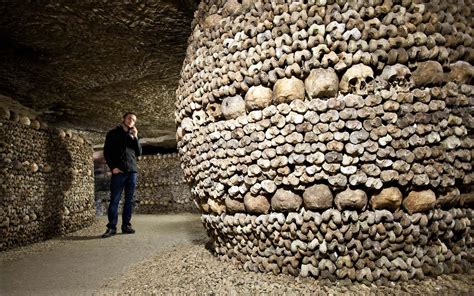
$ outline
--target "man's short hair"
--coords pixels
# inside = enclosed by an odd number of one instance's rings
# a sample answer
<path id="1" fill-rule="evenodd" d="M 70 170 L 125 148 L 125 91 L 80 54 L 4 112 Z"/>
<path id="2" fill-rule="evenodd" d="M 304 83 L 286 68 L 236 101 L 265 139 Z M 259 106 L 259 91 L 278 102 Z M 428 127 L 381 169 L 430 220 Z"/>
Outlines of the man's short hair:
<path id="1" fill-rule="evenodd" d="M 127 112 L 123 115 L 123 119 L 124 119 L 129 115 L 131 114 L 136 116 L 137 115 L 133 112 Z"/>

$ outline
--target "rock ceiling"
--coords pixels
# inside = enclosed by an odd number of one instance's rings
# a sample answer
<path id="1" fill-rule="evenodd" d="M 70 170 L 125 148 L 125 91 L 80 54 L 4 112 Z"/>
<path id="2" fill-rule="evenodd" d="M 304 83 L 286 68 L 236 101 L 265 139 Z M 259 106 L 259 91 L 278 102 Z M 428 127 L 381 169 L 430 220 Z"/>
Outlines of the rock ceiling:
<path id="1" fill-rule="evenodd" d="M 104 133 L 120 121 L 122 114 L 128 110 L 136 111 L 139 118 L 138 126 L 142 137 L 160 145 L 175 146 L 174 101 L 181 67 L 186 51 L 187 39 L 191 31 L 191 23 L 197 0 L 161 0 L 138 3 L 134 1 L 102 1 L 98 2 L 78 1 L 55 3 L 7 1 L 0 3 L 0 95 L 8 96 L 39 114 L 39 118 L 57 126 L 72 127 L 85 132 L 96 145 L 103 140 Z"/>

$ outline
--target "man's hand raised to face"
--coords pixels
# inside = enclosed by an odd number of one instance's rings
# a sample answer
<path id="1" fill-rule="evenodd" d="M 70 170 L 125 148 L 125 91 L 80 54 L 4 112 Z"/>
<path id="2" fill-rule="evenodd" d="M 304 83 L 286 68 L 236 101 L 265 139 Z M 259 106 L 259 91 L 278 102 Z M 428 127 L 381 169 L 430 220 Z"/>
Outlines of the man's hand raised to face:
<path id="1" fill-rule="evenodd" d="M 133 138 L 137 138 L 138 132 L 137 128 L 136 127 L 132 127 L 131 129 L 130 127 L 130 134 L 131 134 Z"/>

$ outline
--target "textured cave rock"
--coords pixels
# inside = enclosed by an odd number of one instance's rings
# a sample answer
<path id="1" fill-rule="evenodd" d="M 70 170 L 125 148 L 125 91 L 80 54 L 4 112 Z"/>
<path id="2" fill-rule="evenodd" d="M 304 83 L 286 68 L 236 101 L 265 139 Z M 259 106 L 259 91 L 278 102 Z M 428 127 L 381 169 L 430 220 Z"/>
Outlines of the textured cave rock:
<path id="1" fill-rule="evenodd" d="M 38 118 L 56 126 L 79 129 L 95 144 L 101 143 L 105 132 L 119 122 L 124 111 L 135 110 L 139 116 L 140 136 L 163 146 L 175 146 L 174 131 L 174 99 L 181 66 L 185 55 L 187 39 L 191 31 L 190 23 L 197 4 L 192 0 L 171 1 L 164 0 L 144 3 L 107 1 L 93 2 L 63 2 L 59 3 L 3 1 L 0 5 L 1 18 L 0 25 L 0 94 L 8 96 L 38 113 Z"/>

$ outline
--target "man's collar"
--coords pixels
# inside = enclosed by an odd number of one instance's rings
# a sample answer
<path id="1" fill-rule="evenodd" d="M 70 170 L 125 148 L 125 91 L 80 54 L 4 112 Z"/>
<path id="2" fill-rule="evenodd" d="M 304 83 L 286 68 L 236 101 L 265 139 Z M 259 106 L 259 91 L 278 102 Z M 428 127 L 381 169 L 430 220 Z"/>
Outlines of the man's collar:
<path id="1" fill-rule="evenodd" d="M 127 132 L 129 131 L 129 129 L 123 122 L 118 125 L 121 126 L 124 131 Z"/>

